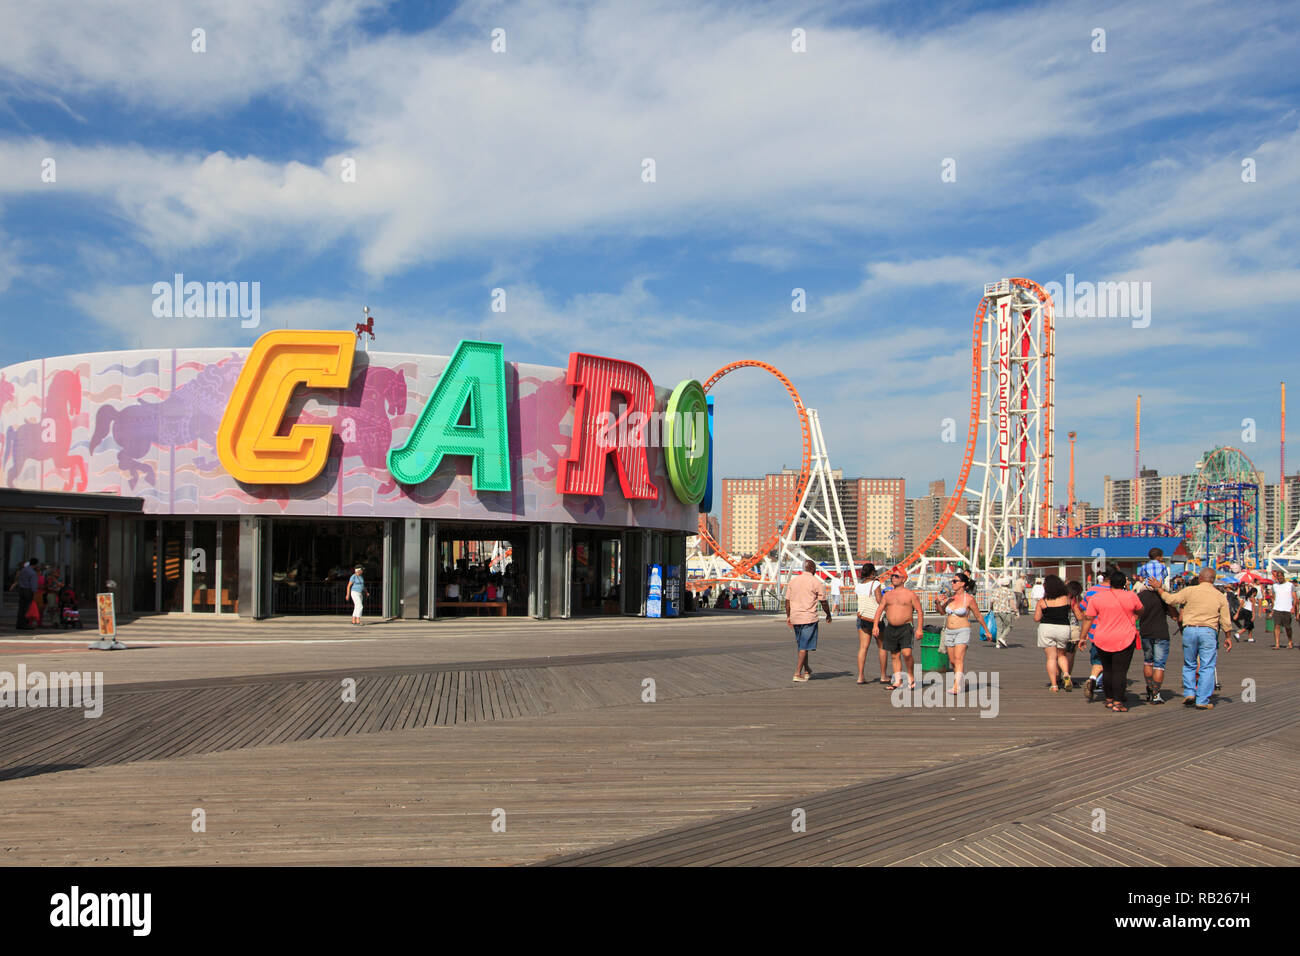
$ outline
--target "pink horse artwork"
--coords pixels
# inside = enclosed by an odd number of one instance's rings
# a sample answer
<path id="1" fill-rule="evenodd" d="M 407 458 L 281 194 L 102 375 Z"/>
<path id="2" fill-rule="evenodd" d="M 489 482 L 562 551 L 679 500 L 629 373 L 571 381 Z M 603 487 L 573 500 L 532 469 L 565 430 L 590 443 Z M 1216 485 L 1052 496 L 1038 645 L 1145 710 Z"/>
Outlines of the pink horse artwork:
<path id="1" fill-rule="evenodd" d="M 72 438 L 72 419 L 81 413 L 82 391 L 80 375 L 76 371 L 62 370 L 53 375 L 47 392 L 43 418 L 6 429 L 3 456 L 0 467 L 8 463 L 7 482 L 12 488 L 15 478 L 29 462 L 51 461 L 56 469 L 68 472 L 63 490 L 84 492 L 88 483 L 88 472 L 85 457 L 69 454 Z"/>
<path id="2" fill-rule="evenodd" d="M 343 445 L 342 458 L 360 457 L 365 467 L 379 473 L 383 479 L 377 493 L 382 495 L 390 492 L 397 486 L 387 471 L 387 454 L 392 442 L 392 427 L 389 417 L 404 414 L 407 401 L 407 387 L 404 373 L 399 369 L 369 366 L 342 393 L 338 404 L 328 416 L 301 413 L 294 423 L 309 424 L 329 424 L 341 439 Z"/>

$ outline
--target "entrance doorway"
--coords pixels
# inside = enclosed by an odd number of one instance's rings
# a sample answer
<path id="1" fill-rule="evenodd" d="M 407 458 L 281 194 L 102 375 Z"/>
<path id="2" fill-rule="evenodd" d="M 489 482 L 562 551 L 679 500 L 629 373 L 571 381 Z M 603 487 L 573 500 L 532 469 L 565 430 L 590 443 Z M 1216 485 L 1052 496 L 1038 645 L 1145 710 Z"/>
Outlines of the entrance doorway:
<path id="1" fill-rule="evenodd" d="M 177 520 L 143 519 L 134 523 L 133 565 L 130 571 L 130 608 L 135 613 L 165 612 L 238 615 L 239 609 L 239 521 L 230 519 L 199 519 Z"/>
<path id="2" fill-rule="evenodd" d="M 435 616 L 520 616 L 529 614 L 530 594 L 530 535 L 528 526 L 470 525 L 437 522 L 432 589 Z"/>
<path id="3" fill-rule="evenodd" d="M 572 548 L 570 614 L 574 616 L 621 613 L 624 581 L 623 532 L 576 528 L 572 531 Z"/>
<path id="4" fill-rule="evenodd" d="M 275 521 L 271 536 L 272 614 L 350 616 L 353 609 L 347 587 L 355 566 L 362 565 L 365 584 L 364 615 L 382 615 L 384 588 L 384 521 L 305 521 L 285 519 Z"/>

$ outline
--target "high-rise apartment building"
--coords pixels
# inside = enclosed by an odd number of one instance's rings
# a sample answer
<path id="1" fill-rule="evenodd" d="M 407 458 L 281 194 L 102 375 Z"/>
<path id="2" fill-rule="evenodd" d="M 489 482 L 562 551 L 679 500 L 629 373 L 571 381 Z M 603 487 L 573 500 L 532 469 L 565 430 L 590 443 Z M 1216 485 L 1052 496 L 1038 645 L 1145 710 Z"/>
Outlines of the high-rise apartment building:
<path id="1" fill-rule="evenodd" d="M 905 502 L 905 484 L 902 478 L 844 478 L 841 471 L 835 469 L 833 476 L 847 535 L 856 561 L 900 557 L 904 542 Z M 797 469 L 785 468 L 758 478 L 723 478 L 722 485 L 720 525 L 721 531 L 720 544 L 735 557 L 748 556 L 767 541 L 789 512 L 796 491 L 799 474 Z M 822 538 L 823 532 L 810 530 L 807 537 Z"/>

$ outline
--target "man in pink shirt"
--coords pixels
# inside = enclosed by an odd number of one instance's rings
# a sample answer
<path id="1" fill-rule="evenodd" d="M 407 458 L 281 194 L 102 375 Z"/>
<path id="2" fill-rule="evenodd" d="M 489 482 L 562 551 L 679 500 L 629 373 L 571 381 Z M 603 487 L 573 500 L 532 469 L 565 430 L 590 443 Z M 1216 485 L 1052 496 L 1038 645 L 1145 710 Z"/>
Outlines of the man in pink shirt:
<path id="1" fill-rule="evenodd" d="M 1112 571 L 1109 575 L 1109 587 L 1098 590 L 1088 598 L 1084 611 L 1083 631 L 1090 639 L 1102 666 L 1102 684 L 1106 697 L 1106 707 L 1116 712 L 1125 712 L 1127 673 L 1138 637 L 1137 621 L 1142 609 L 1141 601 L 1136 594 L 1125 589 L 1127 580 L 1121 571 Z"/>
<path id="2" fill-rule="evenodd" d="M 808 652 L 816 649 L 818 628 L 818 603 L 826 615 L 826 622 L 830 624 L 832 617 L 824 584 L 816 574 L 816 563 L 806 559 L 802 572 L 792 577 L 787 586 L 784 604 L 787 624 L 792 626 L 798 650 L 797 669 L 792 681 L 805 682 L 811 678 L 812 672 L 808 664 Z"/>

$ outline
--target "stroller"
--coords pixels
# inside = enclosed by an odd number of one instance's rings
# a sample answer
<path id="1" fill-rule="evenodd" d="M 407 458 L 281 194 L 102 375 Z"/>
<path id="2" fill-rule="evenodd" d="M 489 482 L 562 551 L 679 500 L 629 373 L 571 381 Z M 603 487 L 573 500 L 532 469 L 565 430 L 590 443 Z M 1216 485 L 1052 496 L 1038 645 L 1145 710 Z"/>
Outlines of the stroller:
<path id="1" fill-rule="evenodd" d="M 75 591 L 70 585 L 65 585 L 59 592 L 59 611 L 60 627 L 65 628 L 81 628 L 82 624 Z"/>

